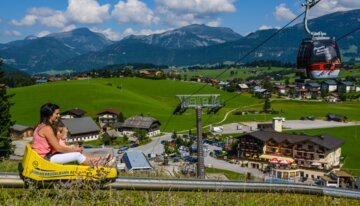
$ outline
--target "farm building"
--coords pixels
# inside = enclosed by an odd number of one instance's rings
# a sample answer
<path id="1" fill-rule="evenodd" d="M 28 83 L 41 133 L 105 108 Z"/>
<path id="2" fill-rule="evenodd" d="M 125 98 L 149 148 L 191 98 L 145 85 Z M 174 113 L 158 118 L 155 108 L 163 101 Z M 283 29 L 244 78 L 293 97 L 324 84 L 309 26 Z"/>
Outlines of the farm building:
<path id="1" fill-rule="evenodd" d="M 100 127 L 97 125 L 91 117 L 81 117 L 83 118 L 64 119 L 60 120 L 59 124 L 68 128 L 69 132 L 67 141 L 69 142 L 88 141 L 95 140 L 99 138 Z"/>
<path id="2" fill-rule="evenodd" d="M 64 119 L 80 118 L 84 116 L 86 112 L 84 110 L 77 108 L 72 108 L 74 109 L 67 110 L 61 113 L 61 118 Z"/>
<path id="3" fill-rule="evenodd" d="M 118 118 L 121 112 L 115 109 L 105 109 L 101 111 L 100 111 L 97 113 L 99 122 L 104 123 L 102 124 L 110 123 L 114 123 L 118 121 Z"/>
<path id="4" fill-rule="evenodd" d="M 122 134 L 120 135 L 132 135 L 136 129 L 144 130 L 147 132 L 147 136 L 151 137 L 160 134 L 160 127 L 161 123 L 157 120 L 151 117 L 138 116 L 134 116 L 127 119 L 122 123 L 116 123 L 114 124 L 114 128 Z"/>
<path id="5" fill-rule="evenodd" d="M 20 125 L 16 124 L 12 126 L 11 127 L 11 137 L 14 138 L 20 138 L 29 137 L 33 136 L 33 128 L 28 126 Z"/>
<path id="6" fill-rule="evenodd" d="M 146 158 L 144 154 L 140 151 L 128 151 L 127 153 L 126 151 L 121 160 L 122 163 L 125 163 L 126 167 L 126 171 L 130 172 L 135 171 L 151 170 L 152 168 L 149 162 Z"/>

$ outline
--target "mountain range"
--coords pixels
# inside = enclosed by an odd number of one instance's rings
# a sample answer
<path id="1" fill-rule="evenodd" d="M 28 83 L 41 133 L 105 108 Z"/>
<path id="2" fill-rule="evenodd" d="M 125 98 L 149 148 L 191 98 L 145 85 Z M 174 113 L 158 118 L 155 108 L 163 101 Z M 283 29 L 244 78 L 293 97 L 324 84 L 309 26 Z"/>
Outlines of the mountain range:
<path id="1" fill-rule="evenodd" d="M 82 71 L 102 67 L 113 64 L 138 63 L 148 63 L 173 66 L 222 63 L 226 61 L 245 62 L 256 60 L 276 60 L 295 63 L 297 50 L 302 39 L 308 37 L 300 23 L 287 28 L 243 59 L 242 57 L 277 31 L 276 29 L 260 30 L 251 33 L 245 36 L 241 36 L 229 28 L 208 26 L 195 24 L 157 34 L 136 36 L 132 35 L 116 42 L 111 41 L 101 34 L 93 32 L 86 28 L 82 28 L 67 32 L 55 33 L 39 38 L 30 36 L 22 40 L 15 41 L 0 45 L 0 56 L 9 66 L 31 73 L 36 73 L 54 69 L 60 70 L 69 69 L 76 71 Z M 319 17 L 309 21 L 309 28 L 314 31 L 322 31 L 333 37 L 341 38 L 338 42 L 344 61 L 360 61 L 360 31 L 358 30 L 342 38 L 345 34 L 360 26 L 360 10 L 353 10 L 344 12 L 338 12 Z"/>

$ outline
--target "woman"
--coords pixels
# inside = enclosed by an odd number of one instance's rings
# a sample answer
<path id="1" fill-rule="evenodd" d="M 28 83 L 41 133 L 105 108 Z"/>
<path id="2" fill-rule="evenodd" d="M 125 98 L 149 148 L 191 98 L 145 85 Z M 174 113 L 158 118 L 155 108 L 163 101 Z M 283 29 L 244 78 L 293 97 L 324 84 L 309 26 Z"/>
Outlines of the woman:
<path id="1" fill-rule="evenodd" d="M 82 154 L 83 148 L 81 147 L 69 147 L 61 145 L 58 140 L 54 133 L 52 126 L 53 124 L 57 123 L 60 116 L 60 110 L 58 105 L 50 103 L 48 103 L 41 106 L 40 113 L 40 120 L 36 127 L 34 131 L 32 149 L 38 153 L 42 157 L 54 163 L 63 164 L 76 161 L 80 164 L 85 165 L 94 165 L 100 164 L 108 166 L 113 166 L 115 159 L 109 155 L 104 160 L 99 157 L 93 158 L 88 158 Z"/>

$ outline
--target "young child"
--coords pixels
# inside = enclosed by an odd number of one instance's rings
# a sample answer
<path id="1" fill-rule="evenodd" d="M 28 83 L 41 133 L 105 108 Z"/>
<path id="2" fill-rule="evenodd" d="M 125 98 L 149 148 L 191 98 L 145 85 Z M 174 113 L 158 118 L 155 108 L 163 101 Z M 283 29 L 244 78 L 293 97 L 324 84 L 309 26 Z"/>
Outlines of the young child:
<path id="1" fill-rule="evenodd" d="M 103 158 L 96 157 L 94 158 L 89 158 L 93 163 L 94 166 L 101 166 L 112 167 L 114 164 L 116 159 L 113 155 L 109 154 L 108 154 Z M 61 126 L 57 126 L 55 130 L 56 136 L 59 142 L 59 144 L 65 147 L 72 147 L 66 144 L 66 140 L 68 136 L 68 131 L 67 127 Z"/>

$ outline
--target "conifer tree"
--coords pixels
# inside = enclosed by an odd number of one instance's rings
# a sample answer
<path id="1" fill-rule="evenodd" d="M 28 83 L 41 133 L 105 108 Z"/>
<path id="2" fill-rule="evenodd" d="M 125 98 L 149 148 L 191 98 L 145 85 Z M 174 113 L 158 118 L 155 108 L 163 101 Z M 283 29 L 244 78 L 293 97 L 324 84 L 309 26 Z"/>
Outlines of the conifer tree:
<path id="1" fill-rule="evenodd" d="M 14 104 L 10 102 L 10 98 L 14 95 L 11 95 L 7 94 L 6 87 L 3 83 L 4 73 L 2 70 L 2 66 L 3 64 L 2 60 L 0 60 L 0 160 L 5 159 L 3 158 L 8 158 L 10 154 L 12 154 L 13 151 L 10 138 L 11 126 L 15 123 L 11 120 L 10 107 Z"/>

